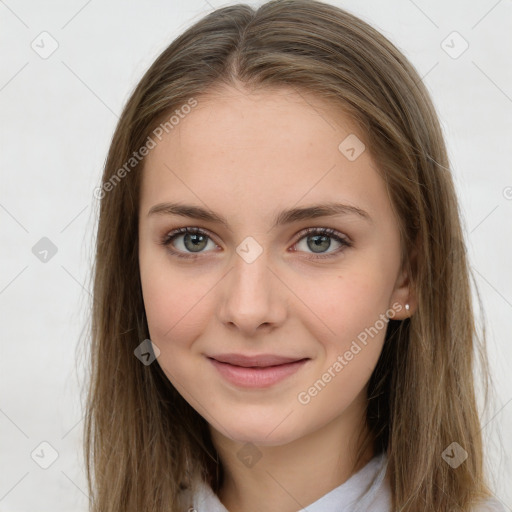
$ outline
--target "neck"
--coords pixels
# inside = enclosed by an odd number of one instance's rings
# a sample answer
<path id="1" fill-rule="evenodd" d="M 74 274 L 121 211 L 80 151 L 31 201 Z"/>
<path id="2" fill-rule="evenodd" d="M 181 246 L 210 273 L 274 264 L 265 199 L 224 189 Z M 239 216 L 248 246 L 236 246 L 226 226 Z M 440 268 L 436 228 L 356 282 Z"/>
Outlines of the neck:
<path id="1" fill-rule="evenodd" d="M 238 453 L 244 444 L 229 439 L 211 428 L 212 439 L 222 461 L 224 470 L 224 478 L 218 497 L 228 510 L 242 512 L 294 512 L 313 503 L 333 489 L 341 485 L 364 466 L 374 455 L 371 444 L 360 459 L 356 462 L 356 456 L 361 428 L 354 429 L 354 423 L 343 416 L 335 419 L 318 430 L 286 444 L 275 446 L 257 446 L 254 450 L 260 457 L 255 464 L 245 464 L 238 458 Z M 364 426 L 362 434 L 367 434 L 367 430 Z"/>

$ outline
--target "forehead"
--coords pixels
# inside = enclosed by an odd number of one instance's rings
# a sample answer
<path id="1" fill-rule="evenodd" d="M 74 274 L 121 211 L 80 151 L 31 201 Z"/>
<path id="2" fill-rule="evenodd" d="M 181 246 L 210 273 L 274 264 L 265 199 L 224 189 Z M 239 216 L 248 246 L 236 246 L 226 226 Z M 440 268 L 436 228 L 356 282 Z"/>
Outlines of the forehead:
<path id="1" fill-rule="evenodd" d="M 238 212 L 242 208 L 247 212 L 264 210 L 272 206 L 340 200 L 363 207 L 368 211 L 386 208 L 387 197 L 382 180 L 368 151 L 364 150 L 364 136 L 356 130 L 350 119 L 339 109 L 310 94 L 288 89 L 271 89 L 252 92 L 227 87 L 212 94 L 196 97 L 197 105 L 174 126 L 148 155 L 145 162 L 141 200 L 141 209 L 144 214 L 154 203 L 187 198 L 207 204 L 211 209 Z M 355 159 L 346 157 L 346 144 L 354 146 L 359 155 Z"/>

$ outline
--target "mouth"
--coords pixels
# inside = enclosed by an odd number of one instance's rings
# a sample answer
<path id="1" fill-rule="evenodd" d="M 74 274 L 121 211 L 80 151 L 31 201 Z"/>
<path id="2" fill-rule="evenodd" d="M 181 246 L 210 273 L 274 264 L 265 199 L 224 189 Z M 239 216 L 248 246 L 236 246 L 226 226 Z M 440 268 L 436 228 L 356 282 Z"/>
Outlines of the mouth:
<path id="1" fill-rule="evenodd" d="M 241 354 L 222 354 L 214 356 L 207 357 L 224 379 L 239 387 L 250 388 L 264 388 L 269 387 L 281 381 L 295 373 L 305 365 L 311 359 L 307 358 L 289 357 L 276 355 L 266 354 L 255 356 L 248 356 Z"/>

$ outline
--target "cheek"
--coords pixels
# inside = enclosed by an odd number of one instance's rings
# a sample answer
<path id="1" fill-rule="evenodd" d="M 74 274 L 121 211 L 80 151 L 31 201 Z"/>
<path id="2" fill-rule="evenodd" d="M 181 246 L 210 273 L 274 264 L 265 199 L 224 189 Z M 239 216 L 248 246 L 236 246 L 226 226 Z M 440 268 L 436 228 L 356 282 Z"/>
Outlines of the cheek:
<path id="1" fill-rule="evenodd" d="M 294 292 L 301 298 L 305 308 L 305 313 L 302 318 L 308 322 L 308 327 L 312 332 L 316 332 L 318 339 L 329 340 L 329 344 L 334 344 L 336 349 L 341 349 L 367 327 L 372 326 L 388 308 L 388 300 L 391 288 L 388 277 L 372 264 L 365 265 L 360 259 L 356 268 L 345 268 L 320 278 L 316 278 L 313 285 L 310 279 L 297 280 L 294 286 Z"/>
<path id="2" fill-rule="evenodd" d="M 196 278 L 188 273 L 173 268 L 161 255 L 141 254 L 139 263 L 140 268 L 142 291 L 151 340 L 161 349 L 167 349 L 171 343 L 187 345 L 189 340 L 193 340 L 197 331 L 201 328 L 201 319 L 205 317 L 204 308 L 206 303 L 204 299 L 209 288 L 201 278 Z"/>
<path id="3" fill-rule="evenodd" d="M 381 353 L 388 324 L 384 316 L 387 309 L 386 295 L 381 288 L 388 283 L 379 273 L 369 272 L 353 272 L 334 279 L 335 284 L 325 285 L 323 294 L 318 291 L 311 292 L 308 297 L 308 305 L 323 322 L 313 319 L 307 327 L 317 341 L 321 344 L 323 353 L 319 359 L 319 363 L 303 382 L 294 399 L 298 419 L 312 431 L 343 413 L 351 415 L 350 410 L 359 411 L 358 407 L 363 407 L 366 400 L 365 389 Z M 358 405 L 354 402 L 357 397 Z"/>
<path id="4" fill-rule="evenodd" d="M 197 403 L 193 396 L 200 396 L 195 377 L 197 371 L 196 364 L 191 352 L 194 342 L 206 328 L 203 324 L 208 317 L 205 300 L 201 301 L 207 291 L 200 281 L 190 277 L 185 278 L 177 271 L 171 271 L 169 266 L 155 265 L 140 263 L 142 289 L 150 338 L 160 351 L 157 362 L 169 380 L 183 397 L 192 404 Z"/>

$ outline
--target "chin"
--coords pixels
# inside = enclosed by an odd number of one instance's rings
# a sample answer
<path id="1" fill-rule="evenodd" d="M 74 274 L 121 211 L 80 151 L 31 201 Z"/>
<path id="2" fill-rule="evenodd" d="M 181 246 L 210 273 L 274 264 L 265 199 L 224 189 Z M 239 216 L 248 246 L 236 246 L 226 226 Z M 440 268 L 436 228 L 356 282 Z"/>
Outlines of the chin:
<path id="1" fill-rule="evenodd" d="M 223 428 L 215 424 L 211 424 L 214 428 L 233 441 L 244 444 L 249 443 L 258 446 L 278 446 L 286 444 L 299 438 L 301 434 L 294 426 L 286 420 L 282 421 L 286 416 L 279 415 L 263 418 L 256 414 L 254 418 L 247 415 L 242 419 L 238 416 L 229 419 L 227 418 L 218 417 L 222 423 Z"/>

